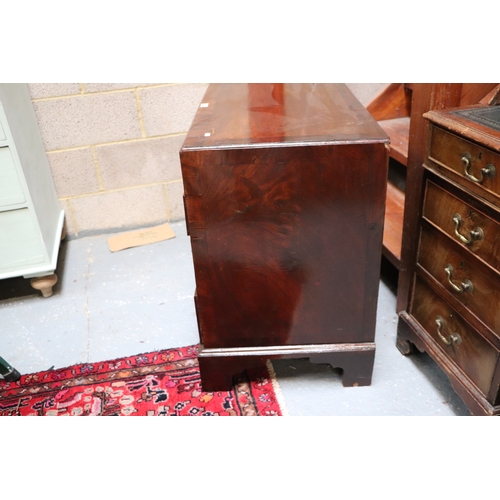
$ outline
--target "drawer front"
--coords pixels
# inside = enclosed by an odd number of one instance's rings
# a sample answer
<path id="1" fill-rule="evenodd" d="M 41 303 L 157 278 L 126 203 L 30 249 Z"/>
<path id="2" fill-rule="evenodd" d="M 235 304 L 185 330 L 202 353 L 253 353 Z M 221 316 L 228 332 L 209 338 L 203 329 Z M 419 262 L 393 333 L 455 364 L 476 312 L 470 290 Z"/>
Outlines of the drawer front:
<path id="1" fill-rule="evenodd" d="M 44 263 L 46 259 L 46 253 L 40 236 L 34 225 L 29 209 L 23 209 L 0 212 L 0 272 L 22 270 L 32 265 Z"/>
<path id="2" fill-rule="evenodd" d="M 492 271 L 488 272 L 473 256 L 466 254 L 466 258 L 454 249 L 448 238 L 426 228 L 422 228 L 418 258 L 418 263 L 436 279 L 446 289 L 486 325 L 496 333 L 500 334 L 500 287 L 500 276 Z"/>
<path id="3" fill-rule="evenodd" d="M 0 147 L 0 207 L 23 203 L 25 202 L 25 198 L 15 165 L 12 156 L 11 151 L 9 147 Z"/>
<path id="4" fill-rule="evenodd" d="M 423 213 L 423 217 L 437 226 L 465 248 L 496 269 L 500 269 L 500 225 L 494 220 L 436 185 L 428 179 L 426 186 Z"/>
<path id="5" fill-rule="evenodd" d="M 420 278 L 416 278 L 414 292 L 410 312 L 425 330 L 436 345 L 478 388 L 487 397 L 499 355 L 498 351 L 487 341 L 482 337 L 443 300 L 430 289 Z"/>
<path id="6" fill-rule="evenodd" d="M 435 162 L 459 175 L 460 183 L 466 187 L 471 188 L 480 195 L 489 192 L 500 199 L 500 154 L 477 145 L 451 133 L 436 127 L 432 127 L 431 140 L 429 158 Z"/>

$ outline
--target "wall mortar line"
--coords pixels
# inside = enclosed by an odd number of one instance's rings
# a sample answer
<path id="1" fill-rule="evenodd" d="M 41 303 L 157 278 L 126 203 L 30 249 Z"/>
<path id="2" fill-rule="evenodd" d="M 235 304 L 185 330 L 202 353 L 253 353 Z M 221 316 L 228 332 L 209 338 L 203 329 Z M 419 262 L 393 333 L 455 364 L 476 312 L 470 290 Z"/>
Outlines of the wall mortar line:
<path id="1" fill-rule="evenodd" d="M 102 195 L 110 193 L 114 193 L 123 191 L 127 191 L 137 189 L 161 185 L 159 186 L 164 186 L 175 183 L 182 182 L 182 179 L 175 179 L 168 181 L 161 181 L 153 183 L 137 185 L 99 191 L 95 191 L 95 192 L 76 195 L 62 197 L 58 197 L 60 201 L 68 201 L 73 199 L 77 199 L 86 197 Z"/>
<path id="2" fill-rule="evenodd" d="M 79 229 L 77 221 L 73 211 L 73 207 L 72 207 L 69 199 L 63 201 L 67 201 L 67 214 L 65 215 L 69 216 L 69 218 L 71 222 L 71 226 L 74 230 L 76 238 L 77 236 L 78 238 Z M 68 226 L 67 224 L 66 226 L 68 234 L 69 233 Z M 59 200 L 62 201 L 62 199 Z"/>
<path id="3" fill-rule="evenodd" d="M 139 89 L 135 89 L 134 92 L 135 99 L 140 129 L 141 130 L 142 138 L 146 138 L 147 136 L 145 127 L 144 118 L 142 107 L 142 103 L 141 102 Z"/>
<path id="4" fill-rule="evenodd" d="M 96 147 L 103 147 L 111 145 L 117 145 L 126 144 L 134 142 L 142 142 L 150 140 L 157 140 L 167 138 L 171 138 L 186 135 L 188 132 L 179 132 L 177 133 L 167 134 L 154 136 L 133 138 L 134 139 L 126 139 L 117 141 L 113 141 L 101 143 L 84 145 L 65 148 L 48 150 L 46 152 L 47 154 L 85 149 L 93 146 Z"/>
<path id="5" fill-rule="evenodd" d="M 100 190 L 99 192 L 103 192 L 104 188 L 98 160 L 95 145 L 91 145 L 93 146 L 90 146 L 91 151 L 95 170 Z"/>
<path id="6" fill-rule="evenodd" d="M 121 89 L 114 89 L 91 92 L 87 90 L 86 84 L 80 82 L 80 89 L 78 93 L 72 94 L 67 94 L 54 96 L 44 97 L 31 97 L 32 102 L 48 101 L 62 99 L 68 99 L 77 97 L 98 95 L 114 93 L 119 93 L 132 92 L 137 90 L 166 87 L 181 85 L 180 83 L 165 83 L 134 87 L 129 87 Z"/>
<path id="7" fill-rule="evenodd" d="M 166 210 L 166 212 L 167 222 L 171 222 L 172 218 L 172 212 L 170 207 L 169 198 L 167 192 L 166 184 L 162 184 L 162 191 L 164 199 Z"/>

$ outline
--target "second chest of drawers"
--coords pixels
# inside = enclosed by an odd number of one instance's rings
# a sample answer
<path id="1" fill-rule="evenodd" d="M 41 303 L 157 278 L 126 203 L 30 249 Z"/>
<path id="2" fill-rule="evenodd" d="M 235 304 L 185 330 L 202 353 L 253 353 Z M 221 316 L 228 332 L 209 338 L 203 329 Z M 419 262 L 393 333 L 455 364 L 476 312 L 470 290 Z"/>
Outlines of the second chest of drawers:
<path id="1" fill-rule="evenodd" d="M 453 387 L 474 415 L 500 415 L 500 171 L 500 132 L 484 124 L 476 123 L 462 114 L 462 110 L 431 111 L 424 116 L 430 121 L 428 137 L 427 157 L 425 162 L 416 242 L 418 248 L 414 268 L 413 282 L 407 309 L 401 313 L 398 328 L 398 347 L 406 354 L 412 344 L 429 354 L 447 374 Z"/>

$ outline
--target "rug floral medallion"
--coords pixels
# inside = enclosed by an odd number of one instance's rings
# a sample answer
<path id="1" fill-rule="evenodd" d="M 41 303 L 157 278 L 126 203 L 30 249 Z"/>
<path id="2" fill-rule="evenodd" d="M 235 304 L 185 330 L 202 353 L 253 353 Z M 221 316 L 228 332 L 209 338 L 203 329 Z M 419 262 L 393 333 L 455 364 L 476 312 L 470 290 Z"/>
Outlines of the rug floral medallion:
<path id="1" fill-rule="evenodd" d="M 71 367 L 25 375 L 17 382 L 0 381 L 0 416 L 279 416 L 283 415 L 279 402 L 273 373 L 265 369 L 260 372 L 246 372 L 235 379 L 232 390 L 227 392 L 202 392 L 197 358 L 198 346 L 189 346 L 133 356 L 109 361 L 77 365 Z"/>

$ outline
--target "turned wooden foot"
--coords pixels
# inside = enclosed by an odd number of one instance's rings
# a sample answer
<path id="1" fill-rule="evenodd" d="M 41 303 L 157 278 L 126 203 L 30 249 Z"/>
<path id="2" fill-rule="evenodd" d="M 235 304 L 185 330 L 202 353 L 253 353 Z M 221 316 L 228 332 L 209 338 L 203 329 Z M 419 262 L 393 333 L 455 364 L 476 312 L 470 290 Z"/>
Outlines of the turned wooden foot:
<path id="1" fill-rule="evenodd" d="M 30 282 L 31 286 L 35 289 L 41 291 L 43 297 L 50 297 L 53 293 L 53 286 L 57 283 L 58 279 L 56 275 L 52 274 L 53 275 L 32 278 Z"/>

